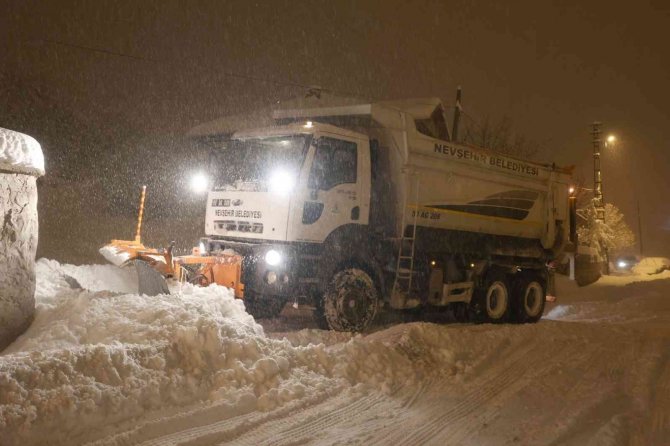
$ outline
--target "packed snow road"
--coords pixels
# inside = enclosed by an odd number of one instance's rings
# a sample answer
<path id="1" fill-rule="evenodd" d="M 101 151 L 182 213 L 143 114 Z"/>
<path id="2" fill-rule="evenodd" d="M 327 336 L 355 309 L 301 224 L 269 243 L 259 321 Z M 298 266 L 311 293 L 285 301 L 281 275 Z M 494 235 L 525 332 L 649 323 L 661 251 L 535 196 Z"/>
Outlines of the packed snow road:
<path id="1" fill-rule="evenodd" d="M 85 444 L 104 445 L 333 444 L 435 444 L 670 445 L 670 272 L 654 276 L 608 277 L 586 288 L 576 288 L 569 282 L 559 283 L 560 302 L 548 306 L 546 318 L 534 325 L 472 325 L 417 322 L 377 327 L 365 337 L 310 329 L 290 330 L 303 323 L 304 311 L 287 309 L 280 320 L 255 322 L 224 287 L 182 288 L 179 295 L 149 297 L 133 294 L 133 274 L 108 266 L 71 266 L 41 259 L 38 263 L 37 316 L 29 331 L 0 355 L 0 445 Z"/>

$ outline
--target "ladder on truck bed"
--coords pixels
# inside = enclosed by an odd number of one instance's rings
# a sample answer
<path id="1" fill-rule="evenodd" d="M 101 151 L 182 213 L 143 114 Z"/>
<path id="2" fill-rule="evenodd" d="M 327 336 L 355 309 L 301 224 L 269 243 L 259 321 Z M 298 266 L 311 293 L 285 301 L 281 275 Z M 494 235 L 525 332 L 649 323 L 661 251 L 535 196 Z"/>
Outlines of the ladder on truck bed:
<path id="1" fill-rule="evenodd" d="M 416 175 L 414 208 L 413 212 L 412 221 L 411 236 L 406 236 L 406 220 L 408 205 L 408 199 L 409 193 L 405 194 L 403 202 L 403 209 L 401 223 L 401 233 L 399 239 L 399 243 L 394 282 L 391 295 L 391 307 L 398 309 L 407 309 L 414 308 L 420 304 L 419 299 L 411 296 L 414 271 L 415 241 L 416 237 L 417 223 L 419 211 L 419 179 Z"/>

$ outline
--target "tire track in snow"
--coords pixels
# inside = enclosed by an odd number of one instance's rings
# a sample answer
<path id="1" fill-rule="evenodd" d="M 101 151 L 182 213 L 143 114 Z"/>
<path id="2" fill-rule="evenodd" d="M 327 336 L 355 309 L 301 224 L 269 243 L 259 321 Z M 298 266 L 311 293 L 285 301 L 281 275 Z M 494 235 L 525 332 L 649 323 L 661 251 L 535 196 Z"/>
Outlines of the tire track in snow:
<path id="1" fill-rule="evenodd" d="M 435 384 L 435 380 L 431 379 L 422 382 L 414 393 L 410 397 L 401 407 L 406 410 L 412 407 L 416 402 L 419 399 L 424 395 L 427 389 Z"/>
<path id="2" fill-rule="evenodd" d="M 487 395 L 483 394 L 477 406 L 469 412 L 461 414 L 448 420 L 448 424 L 437 431 L 434 436 L 449 428 L 449 443 L 458 444 L 465 439 L 472 436 L 474 432 L 500 415 L 502 408 L 502 402 L 510 399 L 530 383 L 555 371 L 557 365 L 562 364 L 568 361 L 573 365 L 588 362 L 597 352 L 596 347 L 579 351 L 566 342 L 560 349 L 552 351 L 545 348 L 545 353 L 529 365 L 521 364 L 517 366 L 510 367 L 500 386 L 496 389 L 490 389 Z M 480 408 L 485 409 L 476 416 L 471 416 Z M 469 423 L 461 422 L 467 415 Z"/>
<path id="3" fill-rule="evenodd" d="M 179 412 L 170 416 L 147 422 L 138 427 L 97 440 L 86 444 L 90 446 L 99 446 L 123 444 L 130 444 L 144 446 L 171 446 L 191 444 L 213 444 L 218 440 L 202 443 L 198 441 L 213 435 L 231 439 L 237 437 L 254 428 L 275 418 L 280 418 L 313 405 L 328 404 L 331 399 L 338 397 L 339 391 L 326 391 L 298 400 L 294 400 L 271 412 L 260 412 L 253 410 L 241 415 L 232 415 L 230 406 L 223 404 L 217 404 L 209 405 L 204 408 Z"/>
<path id="4" fill-rule="evenodd" d="M 502 389 L 488 400 L 483 400 L 480 406 L 483 410 L 470 418 L 470 423 L 461 423 L 463 416 L 456 420 L 452 420 L 441 432 L 449 428 L 448 439 L 451 444 L 458 444 L 469 437 L 473 437 L 473 432 L 477 432 L 482 426 L 487 426 L 497 418 L 505 414 L 502 403 L 506 403 L 508 408 L 512 403 L 515 397 L 530 384 L 538 380 L 551 379 L 557 368 L 569 362 L 572 366 L 589 362 L 590 358 L 597 354 L 597 347 L 579 351 L 567 345 L 560 350 L 543 357 L 547 359 L 540 367 L 530 368 L 519 375 L 515 375 L 503 382 Z"/>
<path id="5" fill-rule="evenodd" d="M 539 359 L 535 359 L 533 362 L 524 364 L 521 360 L 513 361 L 511 365 L 506 365 L 502 372 L 493 375 L 484 383 L 478 386 L 456 402 L 456 404 L 431 421 L 426 426 L 409 436 L 406 441 L 413 444 L 424 444 L 436 438 L 440 433 L 453 426 L 466 429 L 466 434 L 474 430 L 474 423 L 481 425 L 481 419 L 470 416 L 486 404 L 491 402 L 502 393 L 511 391 L 511 384 L 528 369 L 539 363 Z M 450 442 L 456 440 L 456 432 L 450 430 L 449 435 Z M 466 418 L 468 422 L 463 422 Z"/>
<path id="6" fill-rule="evenodd" d="M 649 437 L 653 445 L 656 440 L 661 441 L 670 441 L 670 361 L 667 354 L 664 359 L 663 370 L 656 382 L 659 387 L 656 390 L 651 411 L 651 417 Z"/>
<path id="7" fill-rule="evenodd" d="M 456 401 L 454 405 L 444 410 L 449 401 L 442 397 L 435 398 L 429 404 L 418 407 L 421 411 L 417 414 L 418 422 L 414 423 L 416 430 L 404 428 L 389 437 L 380 438 L 375 444 L 424 444 L 438 440 L 442 445 L 447 439 L 436 437 L 446 429 L 450 428 L 449 441 L 458 443 L 458 439 L 468 437 L 482 422 L 482 417 L 471 416 L 481 407 L 491 407 L 493 401 L 503 395 L 510 395 L 526 385 L 529 378 L 545 373 L 566 357 L 570 357 L 571 361 L 586 360 L 592 352 L 582 352 L 578 358 L 574 357 L 574 352 L 567 344 L 562 346 L 560 351 L 550 351 L 540 342 L 526 349 L 514 353 L 502 367 L 497 367 L 500 371 L 468 385 L 472 390 Z M 499 409 L 487 409 L 487 418 L 494 418 L 498 413 Z M 450 381 L 444 380 L 439 387 L 446 387 Z M 427 414 L 440 414 L 431 419 Z M 531 362 L 522 360 L 525 358 L 532 358 Z M 520 376 L 526 376 L 525 380 L 519 380 Z M 461 422 L 465 419 L 470 419 L 465 423 Z M 528 377 L 529 372 L 532 376 Z"/>
<path id="8" fill-rule="evenodd" d="M 339 426 L 355 419 L 358 414 L 364 413 L 385 400 L 385 395 L 374 393 L 352 401 L 346 401 L 338 407 L 334 409 L 330 403 L 324 407 L 312 407 L 288 417 L 273 422 L 263 426 L 242 438 L 237 439 L 235 444 L 242 445 L 260 445 L 271 446 L 280 445 L 303 444 L 313 440 L 332 426 Z"/>
<path id="9" fill-rule="evenodd" d="M 261 412 L 255 411 L 248 414 L 226 419 L 195 428 L 176 432 L 171 435 L 154 439 L 148 442 L 141 443 L 141 446 L 200 446 L 217 444 L 222 442 L 226 443 L 234 440 L 251 430 L 277 419 L 289 417 L 295 413 L 316 405 L 324 405 L 329 407 L 333 404 L 332 397 L 327 391 L 309 398 L 305 398 L 269 412 Z"/>
<path id="10" fill-rule="evenodd" d="M 385 436 L 373 444 L 403 444 L 407 443 L 418 444 L 430 437 L 433 430 L 443 427 L 443 420 L 450 415 L 455 414 L 463 410 L 469 410 L 477 396 L 488 390 L 488 386 L 494 388 L 492 384 L 508 370 L 504 368 L 501 373 L 487 376 L 484 380 L 480 380 L 470 383 L 467 387 L 477 386 L 463 398 L 459 398 L 455 405 L 446 413 L 441 412 L 445 402 L 443 398 L 430 399 L 421 406 L 422 410 L 417 424 L 416 429 L 402 429 L 398 432 L 393 432 L 391 437 Z M 538 344 L 533 344 L 522 350 L 513 350 L 510 358 L 512 365 L 520 363 L 523 357 L 527 357 L 540 348 Z M 434 394 L 444 395 L 446 388 L 449 384 L 449 379 L 440 379 Z M 431 419 L 425 414 L 442 414 Z M 498 356 L 502 353 L 495 350 L 494 355 Z M 506 350 L 515 348 L 511 344 Z"/>

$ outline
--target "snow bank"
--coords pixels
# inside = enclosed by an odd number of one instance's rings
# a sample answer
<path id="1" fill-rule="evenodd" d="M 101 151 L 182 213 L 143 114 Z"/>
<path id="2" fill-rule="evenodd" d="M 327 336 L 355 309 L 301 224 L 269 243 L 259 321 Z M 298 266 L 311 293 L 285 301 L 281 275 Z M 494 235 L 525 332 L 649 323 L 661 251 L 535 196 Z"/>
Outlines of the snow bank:
<path id="1" fill-rule="evenodd" d="M 640 275 L 649 275 L 658 274 L 666 270 L 670 270 L 670 259 L 663 257 L 645 257 L 638 263 L 632 267 L 632 273 Z"/>
<path id="2" fill-rule="evenodd" d="M 41 444 L 47 436 L 52 444 L 71 444 L 95 438 L 101 426 L 136 418 L 148 412 L 187 405 L 203 400 L 225 402 L 240 414 L 253 410 L 267 411 L 314 394 L 345 391 L 358 392 L 378 391 L 388 393 L 402 385 L 418 382 L 428 366 L 449 377 L 467 370 L 467 354 L 446 347 L 454 341 L 431 324 L 416 324 L 393 336 L 356 337 L 330 346 L 323 344 L 294 345 L 286 339 L 271 339 L 244 309 L 243 301 L 234 299 L 232 291 L 215 285 L 203 289 L 185 285 L 180 295 L 141 296 L 127 292 L 135 286 L 132 271 L 124 271 L 110 265 L 73 266 L 42 259 L 37 264 L 37 310 L 35 320 L 29 330 L 0 355 L 0 436 L 6 444 Z M 72 288 L 64 276 L 72 277 L 86 289 Z"/>
<path id="3" fill-rule="evenodd" d="M 605 322 L 612 323 L 622 320 L 631 320 L 629 312 L 634 307 L 639 307 L 632 312 L 637 316 L 632 320 L 637 321 L 644 319 L 651 320 L 656 319 L 658 307 L 662 307 L 667 300 L 667 291 L 670 281 L 670 270 L 666 270 L 656 274 L 634 275 L 636 274 L 602 276 L 597 282 L 587 286 L 578 286 L 574 281 L 570 281 L 566 276 L 556 275 L 556 284 L 559 297 L 557 303 L 546 303 L 544 319 L 568 321 L 593 322 Z"/>
<path id="4" fill-rule="evenodd" d="M 262 328 L 245 312 L 242 302 L 234 299 L 230 290 L 215 286 L 208 288 L 185 287 L 181 296 L 171 295 L 151 297 L 102 291 L 71 289 L 62 274 L 69 274 L 85 286 L 101 289 L 113 276 L 120 280 L 114 287 L 124 288 L 132 285 L 129 277 L 121 278 L 113 266 L 75 267 L 41 259 L 38 263 L 37 312 L 31 328 L 0 356 L 0 434 L 0 438 L 11 438 L 13 443 L 24 443 L 32 438 L 38 443 L 40 432 L 61 432 L 61 443 L 81 432 L 83 426 L 136 416 L 144 411 L 206 398 L 211 390 L 215 372 L 238 357 L 252 357 L 263 334 Z"/>
<path id="5" fill-rule="evenodd" d="M 4 170 L 7 171 L 39 176 L 44 175 L 44 159 L 40 145 L 35 139 L 28 135 L 18 132 L 2 128 L 0 128 L 0 171 Z"/>

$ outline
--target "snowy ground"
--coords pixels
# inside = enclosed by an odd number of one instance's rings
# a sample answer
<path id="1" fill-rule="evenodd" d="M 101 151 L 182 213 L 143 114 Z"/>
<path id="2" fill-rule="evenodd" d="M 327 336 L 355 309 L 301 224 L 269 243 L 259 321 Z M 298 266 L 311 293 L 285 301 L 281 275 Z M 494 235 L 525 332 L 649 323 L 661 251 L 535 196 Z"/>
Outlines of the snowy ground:
<path id="1" fill-rule="evenodd" d="M 133 295 L 134 275 L 111 266 L 71 266 L 41 259 L 38 263 L 37 316 L 30 330 L 0 355 L 0 445 L 85 444 L 105 445 L 330 444 L 444 444 L 657 445 L 670 444 L 670 271 L 654 276 L 606 277 L 590 287 L 578 288 L 568 281 L 559 282 L 560 301 L 547 307 L 547 317 L 536 325 L 471 325 L 418 322 L 387 325 L 384 319 L 365 337 L 298 327 L 309 322 L 308 311 L 287 308 L 280 319 L 257 324 L 224 287 L 183 288 L 180 295 L 149 297 Z M 64 275 L 74 277 L 84 289 L 73 288 Z"/>

